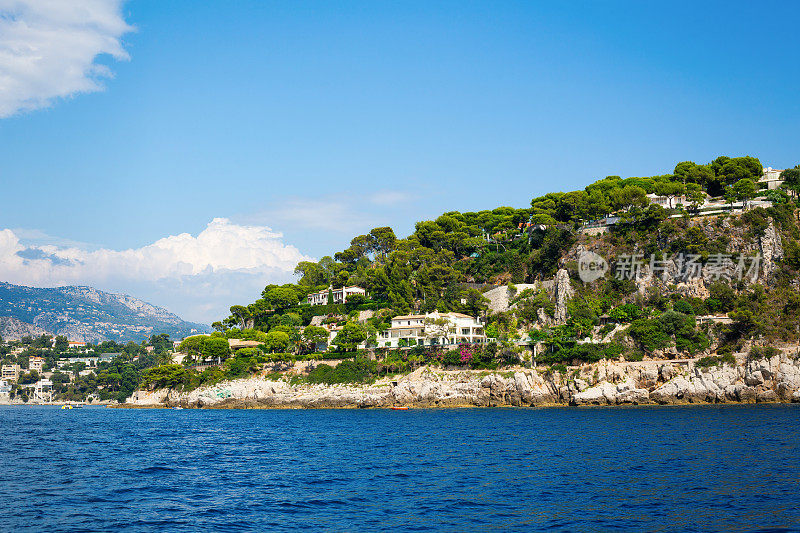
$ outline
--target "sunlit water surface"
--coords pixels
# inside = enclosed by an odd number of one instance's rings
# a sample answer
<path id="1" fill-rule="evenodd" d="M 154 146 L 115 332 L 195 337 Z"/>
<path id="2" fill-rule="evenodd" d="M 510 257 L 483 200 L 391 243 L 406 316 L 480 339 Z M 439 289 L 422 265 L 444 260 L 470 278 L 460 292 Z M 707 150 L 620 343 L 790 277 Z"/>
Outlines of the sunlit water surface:
<path id="1" fill-rule="evenodd" d="M 0 530 L 7 531 L 198 531 L 306 530 L 311 531 L 432 530 L 449 531 L 520 530 L 682 531 L 800 529 L 800 405 L 769 406 L 433 410 L 230 410 L 133 410 L 94 408 L 63 410 L 47 407 L 0 407 L 0 503 Z"/>

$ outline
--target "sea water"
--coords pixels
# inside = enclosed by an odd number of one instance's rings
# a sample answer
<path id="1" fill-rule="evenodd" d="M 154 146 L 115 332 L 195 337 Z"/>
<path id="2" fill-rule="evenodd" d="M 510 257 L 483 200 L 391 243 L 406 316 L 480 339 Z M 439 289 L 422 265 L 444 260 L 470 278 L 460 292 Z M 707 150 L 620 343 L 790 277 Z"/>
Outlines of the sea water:
<path id="1" fill-rule="evenodd" d="M 0 407 L 0 531 L 199 531 L 303 530 L 308 531 L 434 531 L 541 530 L 656 531 L 800 529 L 800 406 L 790 405 L 607 408 L 392 410 L 159 410 L 90 408 L 66 410 L 50 407 Z"/>

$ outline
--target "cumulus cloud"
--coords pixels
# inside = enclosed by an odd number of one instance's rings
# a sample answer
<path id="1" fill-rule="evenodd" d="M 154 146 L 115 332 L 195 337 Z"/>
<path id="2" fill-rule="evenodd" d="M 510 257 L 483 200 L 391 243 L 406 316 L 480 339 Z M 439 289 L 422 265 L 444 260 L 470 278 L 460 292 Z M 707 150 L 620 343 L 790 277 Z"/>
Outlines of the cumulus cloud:
<path id="1" fill-rule="evenodd" d="M 98 249 L 88 250 L 78 247 L 61 247 L 53 245 L 26 245 L 12 229 L 0 229 L 0 279 L 11 283 L 38 286 L 52 286 L 76 284 L 95 286 L 102 289 L 122 291 L 163 306 L 187 319 L 208 322 L 224 317 L 229 306 L 235 303 L 248 303 L 255 299 L 266 283 L 288 281 L 297 263 L 311 258 L 304 255 L 295 247 L 284 243 L 281 234 L 265 226 L 236 225 L 225 218 L 215 218 L 196 236 L 186 233 L 166 237 L 142 248 L 123 250 Z"/>
<path id="2" fill-rule="evenodd" d="M 0 118 L 48 106 L 54 99 L 103 90 L 102 80 L 113 76 L 108 67 L 95 61 L 104 53 L 120 61 L 129 58 L 120 41 L 121 37 L 134 29 L 121 17 L 121 0 L 0 0 Z"/>

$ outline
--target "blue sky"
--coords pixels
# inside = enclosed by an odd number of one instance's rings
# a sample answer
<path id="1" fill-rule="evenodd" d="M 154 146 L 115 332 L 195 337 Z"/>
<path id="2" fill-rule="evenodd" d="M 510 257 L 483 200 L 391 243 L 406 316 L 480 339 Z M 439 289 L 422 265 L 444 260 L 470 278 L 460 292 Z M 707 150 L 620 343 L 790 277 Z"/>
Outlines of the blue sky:
<path id="1" fill-rule="evenodd" d="M 719 155 L 752 155 L 779 169 L 800 162 L 797 128 L 800 118 L 800 42 L 796 39 L 800 3 L 713 2 L 670 5 L 644 2 L 190 2 L 74 0 L 104 14 L 102 36 L 120 44 L 122 52 L 93 54 L 94 65 L 106 66 L 114 76 L 101 78 L 102 90 L 71 91 L 56 69 L 71 57 L 54 60 L 54 71 L 14 91 L 36 90 L 40 103 L 0 118 L 0 173 L 4 194 L 0 225 L 15 235 L 9 254 L 21 247 L 43 247 L 60 259 L 68 248 L 77 268 L 57 270 L 33 261 L 0 271 L 9 281 L 38 285 L 80 282 L 144 297 L 193 319 L 209 321 L 234 303 L 246 303 L 268 279 L 291 279 L 288 264 L 301 257 L 319 257 L 344 248 L 352 237 L 379 225 L 392 225 L 401 236 L 410 233 L 414 222 L 451 210 L 477 210 L 506 205 L 525 208 L 532 197 L 554 190 L 574 190 L 608 174 L 630 176 L 666 173 L 682 160 L 706 162 Z M 147 271 L 141 264 L 158 260 L 139 251 L 164 238 L 188 233 L 193 238 L 208 228 L 208 241 L 242 233 L 254 239 L 253 250 L 280 256 L 280 260 L 205 257 L 192 240 L 185 265 Z M 114 269 L 125 270 L 130 255 L 138 257 L 137 275 L 97 274 L 92 262 L 110 263 L 99 251 L 115 252 Z M 46 19 L 50 27 L 60 24 L 62 15 L 22 10 L 10 19 Z M 71 40 L 55 34 L 52 54 L 67 54 Z M 225 288 L 247 274 L 253 282 Z M 0 103 L 25 97 L 0 93 Z M 0 53 L 0 78 L 9 71 Z M 214 296 L 197 296 L 203 286 Z"/>

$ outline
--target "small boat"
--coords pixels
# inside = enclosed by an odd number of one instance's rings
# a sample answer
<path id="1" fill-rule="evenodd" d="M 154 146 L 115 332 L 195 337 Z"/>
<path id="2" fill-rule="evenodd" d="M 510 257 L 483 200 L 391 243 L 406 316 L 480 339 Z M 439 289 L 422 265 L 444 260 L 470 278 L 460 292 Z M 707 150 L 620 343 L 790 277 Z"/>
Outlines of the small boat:
<path id="1" fill-rule="evenodd" d="M 409 407 L 405 406 L 396 406 L 396 405 L 391 407 L 392 410 L 409 410 Z"/>
<path id="2" fill-rule="evenodd" d="M 66 405 L 62 405 L 61 407 L 62 411 L 64 409 L 73 409 L 73 406 L 68 404 L 64 404 Z"/>
<path id="3" fill-rule="evenodd" d="M 184 409 L 180 406 L 176 406 L 171 409 L 175 410 L 182 410 Z"/>

